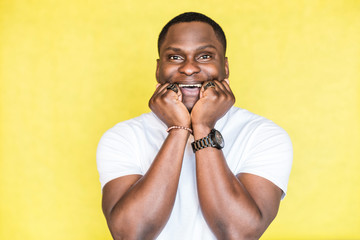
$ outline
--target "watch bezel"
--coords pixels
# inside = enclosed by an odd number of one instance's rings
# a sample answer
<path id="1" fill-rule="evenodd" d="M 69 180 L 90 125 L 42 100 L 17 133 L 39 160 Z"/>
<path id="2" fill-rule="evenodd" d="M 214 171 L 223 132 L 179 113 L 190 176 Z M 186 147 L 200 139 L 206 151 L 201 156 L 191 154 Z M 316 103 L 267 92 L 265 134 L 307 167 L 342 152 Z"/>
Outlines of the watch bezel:
<path id="1" fill-rule="evenodd" d="M 211 141 L 212 147 L 214 147 L 218 149 L 222 149 L 224 146 L 224 140 L 220 132 L 215 129 L 212 129 L 209 134 L 209 137 Z M 220 138 L 221 138 L 221 142 L 219 143 L 217 138 L 216 137 L 217 133 Z"/>

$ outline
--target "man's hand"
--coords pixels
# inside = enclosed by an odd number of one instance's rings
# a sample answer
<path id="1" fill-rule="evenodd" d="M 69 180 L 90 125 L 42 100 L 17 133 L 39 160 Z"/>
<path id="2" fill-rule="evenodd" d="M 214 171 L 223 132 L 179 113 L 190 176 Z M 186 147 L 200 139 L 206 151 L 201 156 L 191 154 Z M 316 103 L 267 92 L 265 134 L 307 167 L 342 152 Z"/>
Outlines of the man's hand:
<path id="1" fill-rule="evenodd" d="M 203 130 L 208 133 L 212 129 L 213 129 L 217 120 L 224 116 L 234 103 L 235 102 L 235 98 L 228 84 L 228 80 L 226 79 L 222 81 L 215 80 L 211 81 L 216 86 L 204 87 L 210 82 L 205 82 L 202 87 L 200 91 L 200 97 L 192 110 L 191 115 L 191 120 L 194 131 L 198 129 Z"/>
<path id="2" fill-rule="evenodd" d="M 186 107 L 182 102 L 182 95 L 180 90 L 178 89 L 177 93 L 170 89 L 167 89 L 170 83 L 166 83 L 161 85 L 159 83 L 153 95 L 149 101 L 149 106 L 152 111 L 156 114 L 158 118 L 162 120 L 168 127 L 173 126 L 179 126 L 190 127 L 190 115 Z"/>

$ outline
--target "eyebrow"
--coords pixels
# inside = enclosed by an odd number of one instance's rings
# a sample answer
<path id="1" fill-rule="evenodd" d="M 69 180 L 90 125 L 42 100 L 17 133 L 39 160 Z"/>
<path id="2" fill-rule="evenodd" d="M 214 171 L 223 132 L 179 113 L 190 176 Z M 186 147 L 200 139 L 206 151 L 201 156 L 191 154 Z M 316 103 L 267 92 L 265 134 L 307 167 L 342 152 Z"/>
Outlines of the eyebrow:
<path id="1" fill-rule="evenodd" d="M 214 45 L 210 44 L 206 45 L 196 48 L 198 49 L 195 50 L 203 50 L 207 48 L 210 48 L 217 49 Z"/>
<path id="2" fill-rule="evenodd" d="M 214 45 L 210 44 L 202 46 L 201 46 L 196 49 L 197 51 L 207 49 L 205 48 L 210 48 L 217 49 Z M 171 50 L 175 52 L 180 52 L 181 50 L 180 48 L 172 47 L 170 46 L 165 49 L 164 50 L 164 51 Z"/>

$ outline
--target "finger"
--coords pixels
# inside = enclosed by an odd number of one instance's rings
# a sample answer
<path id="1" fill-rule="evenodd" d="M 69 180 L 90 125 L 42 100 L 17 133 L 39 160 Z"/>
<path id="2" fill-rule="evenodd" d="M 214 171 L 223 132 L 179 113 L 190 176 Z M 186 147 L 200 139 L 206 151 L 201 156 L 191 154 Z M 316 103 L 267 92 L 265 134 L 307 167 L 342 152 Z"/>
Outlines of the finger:
<path id="1" fill-rule="evenodd" d="M 179 102 L 180 101 L 182 101 L 182 93 L 178 85 L 177 86 L 178 90 L 177 94 Z"/>
<path id="2" fill-rule="evenodd" d="M 160 92 L 167 91 L 167 86 L 168 88 L 169 83 L 166 83 L 162 84 L 159 88 L 159 92 L 162 91 Z"/>
<path id="3" fill-rule="evenodd" d="M 166 88 L 169 84 L 170 83 L 166 83 L 164 84 L 160 84 L 156 89 L 153 95 L 153 97 L 158 97 L 156 96 L 162 95 L 166 92 Z"/>
<path id="4" fill-rule="evenodd" d="M 209 88 L 215 88 L 215 83 L 213 81 L 209 81 L 203 85 L 204 87 L 204 91 L 205 91 Z"/>
<path id="5" fill-rule="evenodd" d="M 214 81 L 212 79 L 211 81 L 207 81 L 202 84 L 201 90 L 204 92 L 210 89 L 216 89 L 216 85 Z"/>
<path id="6" fill-rule="evenodd" d="M 219 94 L 227 94 L 228 91 L 226 89 L 223 85 L 222 82 L 218 81 L 219 80 L 214 80 L 215 86 L 216 84 L 216 89 Z"/>
<path id="7" fill-rule="evenodd" d="M 182 100 L 182 94 L 177 84 L 173 83 L 169 83 L 164 89 L 162 92 L 163 96 L 167 97 L 168 96 L 175 98 L 177 100 Z"/>
<path id="8" fill-rule="evenodd" d="M 171 83 L 167 86 L 167 90 L 170 90 L 176 93 L 180 92 L 179 91 L 178 87 L 175 83 Z"/>
<path id="9" fill-rule="evenodd" d="M 179 98 L 177 93 L 170 89 L 169 88 L 170 83 L 163 83 L 165 84 L 160 84 L 160 86 L 158 86 L 150 100 L 151 104 L 155 104 L 156 101 L 160 100 L 161 102 L 164 100 L 168 99 L 168 100 L 172 99 L 176 101 L 178 101 Z M 178 92 L 180 92 L 179 90 Z"/>
<path id="10" fill-rule="evenodd" d="M 207 81 L 203 83 L 201 88 L 200 91 L 200 97 L 201 99 L 204 95 L 206 91 L 206 94 L 216 91 L 217 86 L 216 85 L 214 82 L 215 81 L 210 80 L 212 81 Z"/>
<path id="11" fill-rule="evenodd" d="M 230 92 L 232 92 L 232 91 L 229 85 L 229 80 L 228 79 L 224 79 L 222 82 L 225 88 Z"/>
<path id="12" fill-rule="evenodd" d="M 226 89 L 223 84 L 223 83 L 217 80 L 214 80 L 214 82 L 218 87 L 220 89 L 223 91 L 226 91 Z"/>
<path id="13" fill-rule="evenodd" d="M 222 80 L 224 81 L 218 82 L 219 88 L 221 88 L 223 91 L 225 95 L 229 96 L 234 99 L 235 99 L 234 95 L 229 85 L 228 86 L 228 81 Z"/>
<path id="14" fill-rule="evenodd" d="M 215 81 L 218 86 L 225 94 L 229 93 L 232 94 L 230 87 L 228 86 L 226 81 L 219 81 L 215 80 Z"/>

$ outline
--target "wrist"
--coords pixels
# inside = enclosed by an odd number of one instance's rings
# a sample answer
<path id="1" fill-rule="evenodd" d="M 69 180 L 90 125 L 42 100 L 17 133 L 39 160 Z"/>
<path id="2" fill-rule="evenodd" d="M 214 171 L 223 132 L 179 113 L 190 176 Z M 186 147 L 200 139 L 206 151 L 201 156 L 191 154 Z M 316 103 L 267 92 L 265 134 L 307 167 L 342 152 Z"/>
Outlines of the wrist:
<path id="1" fill-rule="evenodd" d="M 189 132 L 191 134 L 193 133 L 192 129 L 188 127 L 180 125 L 175 125 L 171 126 L 165 131 L 170 132 L 172 130 L 185 130 Z"/>
<path id="2" fill-rule="evenodd" d="M 166 123 L 166 124 L 168 128 L 168 129 L 173 127 L 176 126 L 180 127 L 181 128 L 187 128 L 192 129 L 192 127 L 190 123 L 184 123 L 175 122 L 171 123 Z"/>
<path id="3" fill-rule="evenodd" d="M 194 142 L 191 143 L 193 150 L 194 153 L 202 149 L 209 147 L 220 149 L 222 149 L 224 146 L 224 140 L 220 132 L 217 130 L 213 128 L 208 134 L 207 136 L 197 139 L 195 138 Z"/>
<path id="4" fill-rule="evenodd" d="M 168 136 L 176 136 L 176 138 L 181 139 L 183 138 L 188 139 L 188 138 L 190 135 L 191 134 L 190 131 L 180 128 L 174 128 L 168 131 L 166 132 L 168 132 Z"/>
<path id="5" fill-rule="evenodd" d="M 194 139 L 200 139 L 207 136 L 213 128 L 213 127 L 208 126 L 204 125 L 196 125 L 192 127 L 193 131 Z"/>

